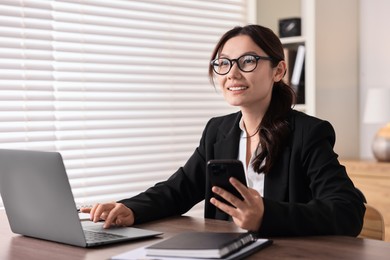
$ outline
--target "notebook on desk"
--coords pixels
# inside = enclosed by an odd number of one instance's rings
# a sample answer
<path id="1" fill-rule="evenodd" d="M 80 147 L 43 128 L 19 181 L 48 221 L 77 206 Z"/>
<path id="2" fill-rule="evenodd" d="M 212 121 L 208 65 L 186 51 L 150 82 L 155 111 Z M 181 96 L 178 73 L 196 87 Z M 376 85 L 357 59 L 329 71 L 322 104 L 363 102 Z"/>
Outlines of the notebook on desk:
<path id="1" fill-rule="evenodd" d="M 122 227 L 103 229 L 102 223 L 94 223 L 90 221 L 81 221 L 79 217 L 61 154 L 56 152 L 46 152 L 19 150 L 8 150 L 0 149 L 0 190 L 8 220 L 12 231 L 18 234 L 83 247 L 89 247 L 156 236 L 162 232 L 128 227 Z"/>

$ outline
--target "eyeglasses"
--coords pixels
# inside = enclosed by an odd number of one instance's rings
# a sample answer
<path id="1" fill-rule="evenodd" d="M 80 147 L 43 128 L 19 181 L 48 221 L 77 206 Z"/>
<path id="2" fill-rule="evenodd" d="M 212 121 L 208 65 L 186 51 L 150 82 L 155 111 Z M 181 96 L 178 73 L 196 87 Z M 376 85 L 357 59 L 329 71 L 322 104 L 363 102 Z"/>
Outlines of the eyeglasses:
<path id="1" fill-rule="evenodd" d="M 228 74 L 234 64 L 234 62 L 236 62 L 239 69 L 244 72 L 251 72 L 255 70 L 260 59 L 265 60 L 272 60 L 272 58 L 270 57 L 254 55 L 246 54 L 236 59 L 220 58 L 215 59 L 211 61 L 211 64 L 215 73 L 220 75 L 224 75 Z"/>

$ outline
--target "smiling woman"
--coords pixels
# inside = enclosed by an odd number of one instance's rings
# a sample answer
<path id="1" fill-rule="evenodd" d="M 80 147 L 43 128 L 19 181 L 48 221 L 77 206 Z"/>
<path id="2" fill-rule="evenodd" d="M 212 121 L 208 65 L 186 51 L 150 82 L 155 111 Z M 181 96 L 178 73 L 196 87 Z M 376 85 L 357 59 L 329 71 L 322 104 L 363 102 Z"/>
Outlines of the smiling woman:
<path id="1" fill-rule="evenodd" d="M 232 26 L 247 23 L 248 11 L 246 1 L 196 1 L 114 1 L 97 0 L 91 1 L 60 1 L 23 0 L 0 2 L 0 144 L 2 148 L 59 151 L 63 155 L 77 204 L 90 204 L 100 201 L 110 201 L 136 194 L 157 181 L 163 180 L 186 159 L 196 144 L 205 122 L 209 117 L 232 111 L 209 84 L 204 66 L 209 60 L 210 52 L 220 34 Z"/>
<path id="2" fill-rule="evenodd" d="M 333 149 L 336 140 L 334 130 L 330 122 L 293 110 L 295 93 L 291 87 L 283 81 L 286 69 L 286 65 L 282 44 L 276 35 L 267 27 L 251 24 L 243 26 L 236 26 L 224 33 L 214 48 L 209 65 L 209 79 L 216 78 L 227 102 L 239 108 L 239 112 L 211 118 L 205 126 L 198 145 L 188 160 L 163 182 L 159 182 L 137 195 L 114 202 L 98 203 L 91 208 L 81 208 L 82 213 L 90 213 L 92 220 L 96 222 L 104 219 L 104 227 L 108 228 L 112 225 L 130 226 L 136 224 L 184 214 L 199 202 L 205 200 L 204 217 L 229 221 L 234 221 L 236 226 L 263 237 L 286 236 L 340 235 L 357 236 L 361 231 L 365 208 L 362 195 L 354 186 Z M 214 182 L 207 164 L 215 160 L 233 160 L 240 160 L 244 167 L 246 182 L 240 181 L 232 176 L 221 181 L 223 188 Z M 249 69 L 239 62 L 242 56 L 256 56 L 271 57 L 258 66 L 259 59 L 244 58 L 253 66 Z M 224 59 L 222 73 L 215 59 Z"/>

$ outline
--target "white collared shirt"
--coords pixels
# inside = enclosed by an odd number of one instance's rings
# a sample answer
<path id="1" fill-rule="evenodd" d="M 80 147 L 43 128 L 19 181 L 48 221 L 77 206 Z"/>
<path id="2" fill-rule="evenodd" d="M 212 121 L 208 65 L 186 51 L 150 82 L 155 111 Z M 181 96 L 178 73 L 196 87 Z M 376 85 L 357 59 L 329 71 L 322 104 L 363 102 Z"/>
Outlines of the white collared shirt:
<path id="1" fill-rule="evenodd" d="M 261 147 L 255 150 L 254 154 L 251 155 L 250 161 L 248 165 L 248 167 L 246 167 L 246 162 L 247 140 L 247 135 L 244 123 L 242 117 L 239 123 L 239 126 L 242 131 L 241 132 L 239 147 L 238 160 L 239 160 L 243 163 L 245 171 L 247 186 L 256 190 L 260 193 L 261 196 L 265 195 L 264 194 L 264 173 L 259 173 L 255 172 L 252 165 L 253 161 L 261 148 Z M 261 163 L 263 164 L 266 162 L 264 161 Z"/>

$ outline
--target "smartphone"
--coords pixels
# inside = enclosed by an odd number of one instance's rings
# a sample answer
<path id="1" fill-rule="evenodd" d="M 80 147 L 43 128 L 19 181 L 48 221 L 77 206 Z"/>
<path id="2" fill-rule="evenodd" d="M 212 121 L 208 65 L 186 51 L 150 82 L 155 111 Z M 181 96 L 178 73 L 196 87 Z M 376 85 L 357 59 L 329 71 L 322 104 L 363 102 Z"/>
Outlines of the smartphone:
<path id="1" fill-rule="evenodd" d="M 208 161 L 207 166 L 207 173 L 211 186 L 216 186 L 220 187 L 229 192 L 242 200 L 244 199 L 241 195 L 233 186 L 229 181 L 229 178 L 232 177 L 236 178 L 236 179 L 246 186 L 246 180 L 244 168 L 242 162 L 238 160 L 232 159 L 225 159 L 221 160 L 212 160 Z M 231 204 L 219 196 L 215 194 L 214 197 L 222 202 L 227 204 Z"/>

